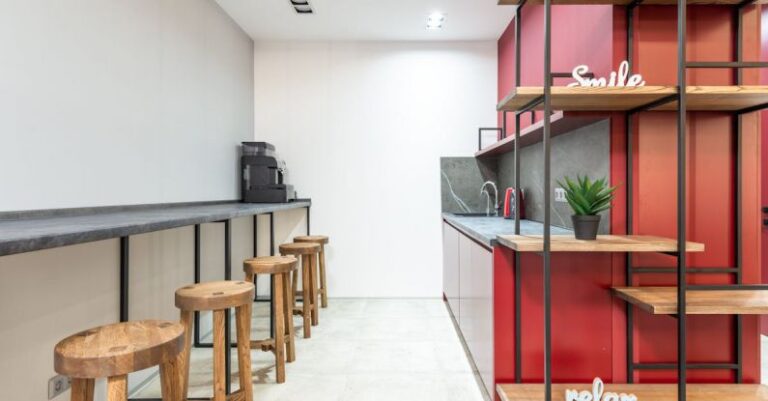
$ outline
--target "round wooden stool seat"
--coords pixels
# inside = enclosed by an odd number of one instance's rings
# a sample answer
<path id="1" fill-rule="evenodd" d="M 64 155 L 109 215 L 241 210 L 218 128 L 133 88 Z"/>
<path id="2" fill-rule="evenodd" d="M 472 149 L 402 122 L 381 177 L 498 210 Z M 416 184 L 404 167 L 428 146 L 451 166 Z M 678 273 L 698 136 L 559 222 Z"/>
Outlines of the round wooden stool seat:
<path id="1" fill-rule="evenodd" d="M 273 274 L 288 273 L 297 269 L 297 264 L 298 260 L 292 256 L 265 256 L 244 260 L 244 270 L 246 274 Z"/>
<path id="2" fill-rule="evenodd" d="M 286 255 L 309 255 L 318 253 L 320 250 L 320 244 L 314 243 L 287 243 L 279 246 L 279 250 L 281 254 Z"/>
<path id="3" fill-rule="evenodd" d="M 175 304 L 179 309 L 189 311 L 202 311 L 227 309 L 236 307 L 250 303 L 254 295 L 254 284 L 243 281 L 217 281 L 196 284 L 183 287 L 177 290 L 175 294 Z"/>
<path id="4" fill-rule="evenodd" d="M 145 320 L 107 325 L 94 328 L 73 335 L 62 340 L 54 348 L 54 368 L 57 373 L 75 378 L 87 379 L 117 376 L 123 375 L 159 365 L 175 357 L 184 349 L 184 326 L 177 322 L 152 320 Z"/>
<path id="5" fill-rule="evenodd" d="M 315 235 L 310 235 L 308 236 L 298 236 L 294 238 L 295 243 L 296 242 L 303 243 L 309 242 L 308 243 L 328 244 L 329 240 L 329 236 Z"/>

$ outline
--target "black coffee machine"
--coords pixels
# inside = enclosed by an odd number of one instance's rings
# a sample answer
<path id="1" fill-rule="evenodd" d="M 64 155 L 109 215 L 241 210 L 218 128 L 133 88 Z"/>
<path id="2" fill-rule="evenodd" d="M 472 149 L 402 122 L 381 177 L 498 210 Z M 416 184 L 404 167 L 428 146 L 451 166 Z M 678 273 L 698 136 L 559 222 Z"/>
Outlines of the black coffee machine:
<path id="1" fill-rule="evenodd" d="M 276 157 L 274 145 L 264 142 L 242 142 L 241 153 L 241 170 L 242 174 L 241 185 L 242 201 L 248 203 L 285 203 L 295 200 L 296 196 L 293 186 L 284 183 L 285 166 L 283 162 Z"/>

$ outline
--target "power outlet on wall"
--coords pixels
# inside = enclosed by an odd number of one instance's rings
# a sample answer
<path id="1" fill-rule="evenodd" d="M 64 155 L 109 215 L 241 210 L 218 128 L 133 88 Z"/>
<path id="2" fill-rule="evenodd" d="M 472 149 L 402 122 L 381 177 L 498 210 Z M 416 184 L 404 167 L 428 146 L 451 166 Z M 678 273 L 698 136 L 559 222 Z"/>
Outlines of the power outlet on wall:
<path id="1" fill-rule="evenodd" d="M 61 375 L 57 375 L 48 380 L 48 399 L 50 400 L 61 394 L 70 388 L 70 381 L 69 377 Z"/>
<path id="2" fill-rule="evenodd" d="M 560 187 L 556 187 L 554 190 L 555 198 L 555 202 L 557 202 L 566 203 L 567 201 L 565 194 L 565 190 L 564 189 Z"/>

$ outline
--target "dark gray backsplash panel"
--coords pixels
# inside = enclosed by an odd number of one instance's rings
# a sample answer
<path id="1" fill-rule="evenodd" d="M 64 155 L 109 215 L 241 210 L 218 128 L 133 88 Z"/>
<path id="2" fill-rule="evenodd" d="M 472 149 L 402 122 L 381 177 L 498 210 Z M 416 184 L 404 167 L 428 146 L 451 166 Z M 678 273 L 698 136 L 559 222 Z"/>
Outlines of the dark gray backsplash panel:
<path id="1" fill-rule="evenodd" d="M 440 161 L 441 207 L 443 213 L 463 213 L 467 211 L 460 207 L 459 203 L 453 196 L 450 189 L 453 188 L 453 193 L 467 205 L 471 212 L 486 212 L 486 197 L 480 194 L 482 184 L 487 180 L 483 177 L 495 177 L 494 172 L 477 162 L 474 157 L 442 157 Z M 489 191 L 493 197 L 492 190 Z"/>
<path id="2" fill-rule="evenodd" d="M 571 217 L 571 210 L 567 203 L 554 202 L 554 189 L 557 185 L 556 181 L 566 176 L 574 178 L 578 175 L 588 175 L 594 179 L 609 176 L 610 162 L 610 127 L 609 120 L 604 120 L 552 139 L 552 186 L 551 190 L 553 204 L 552 213 L 552 224 L 563 227 L 572 228 Z M 543 221 L 543 170 L 544 166 L 542 142 L 521 149 L 521 186 L 525 194 L 526 217 L 531 220 Z M 497 163 L 500 193 L 507 188 L 514 186 L 514 153 L 510 152 L 499 157 Z M 601 234 L 608 233 L 609 222 L 608 211 L 605 211 L 599 228 Z"/>

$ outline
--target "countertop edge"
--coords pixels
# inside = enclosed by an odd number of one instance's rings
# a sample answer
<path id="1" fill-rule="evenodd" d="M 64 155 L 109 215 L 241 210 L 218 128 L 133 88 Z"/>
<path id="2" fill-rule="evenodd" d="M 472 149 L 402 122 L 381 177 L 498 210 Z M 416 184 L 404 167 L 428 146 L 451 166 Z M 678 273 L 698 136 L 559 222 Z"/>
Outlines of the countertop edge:
<path id="1" fill-rule="evenodd" d="M 489 238 L 475 231 L 463 224 L 458 220 L 454 218 L 455 217 L 448 213 L 442 213 L 442 220 L 456 229 L 474 240 L 487 247 L 492 249 L 498 244 L 496 238 Z"/>
<path id="2" fill-rule="evenodd" d="M 188 216 L 155 221 L 148 223 L 142 223 L 106 226 L 65 233 L 49 234 L 42 234 L 5 240 L 0 240 L 0 256 L 4 256 L 85 243 L 117 238 L 127 236 L 159 231 L 212 222 L 279 211 L 311 207 L 311 199 L 303 199 L 293 202 L 278 204 L 246 204 L 238 202 L 225 201 L 218 203 L 204 203 L 199 206 L 216 206 L 232 204 L 233 210 L 225 212 L 208 212 L 202 211 L 197 215 L 193 217 Z M 167 204 L 159 204 L 156 209 L 144 206 L 140 209 L 126 209 L 127 213 L 151 212 L 170 208 Z M 110 214 L 97 212 L 89 216 L 97 217 Z M 241 205 L 253 205 L 247 209 L 243 209 Z M 45 217 L 33 219 L 38 221 L 47 219 Z M 195 206 L 194 203 L 178 207 Z M 75 217 L 87 217 L 90 215 L 79 215 Z M 60 217 L 51 215 L 51 219 Z M 26 219 L 17 219 L 14 221 L 22 221 Z M 119 210 L 111 213 L 120 213 Z"/>

